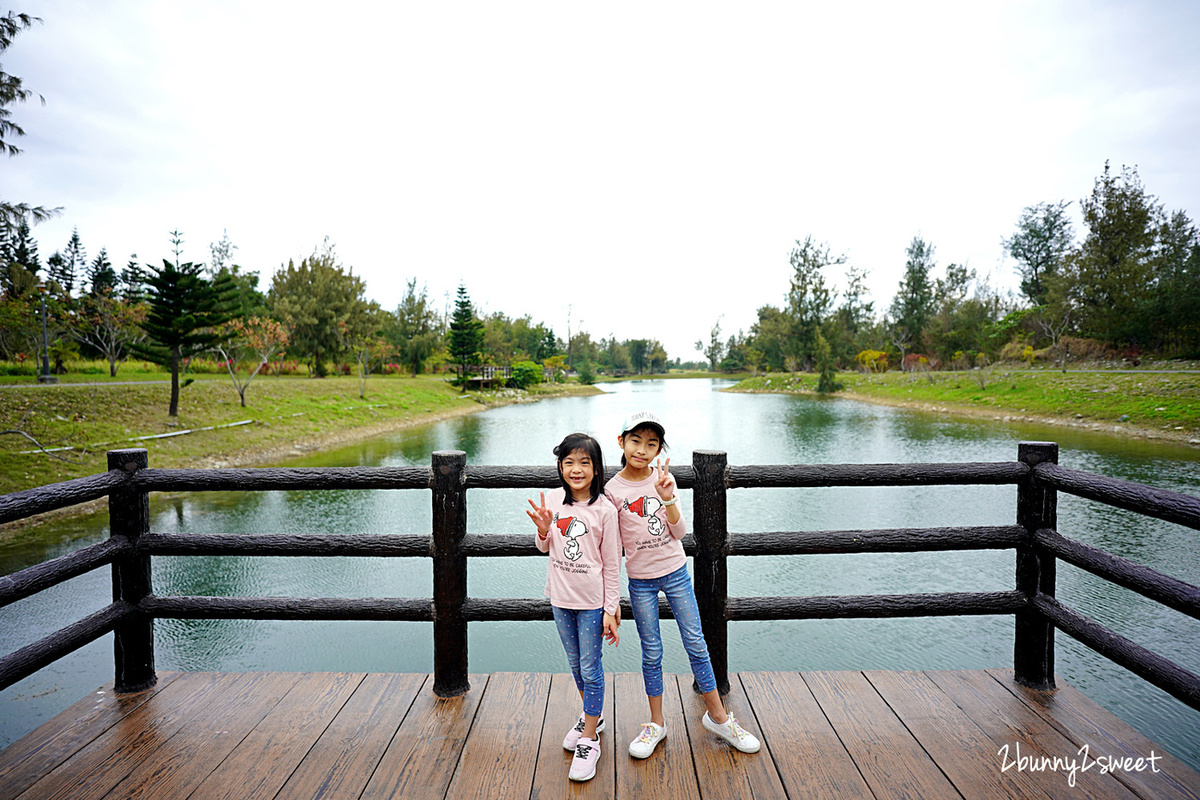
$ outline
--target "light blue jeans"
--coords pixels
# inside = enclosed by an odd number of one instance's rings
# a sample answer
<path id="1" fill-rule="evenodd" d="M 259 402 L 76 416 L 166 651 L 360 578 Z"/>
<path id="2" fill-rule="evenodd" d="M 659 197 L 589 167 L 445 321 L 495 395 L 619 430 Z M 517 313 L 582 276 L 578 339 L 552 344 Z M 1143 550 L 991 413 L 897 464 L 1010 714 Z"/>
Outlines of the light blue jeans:
<path id="1" fill-rule="evenodd" d="M 567 656 L 568 662 L 578 690 L 583 693 L 585 715 L 599 717 L 602 712 L 605 687 L 605 678 L 602 665 L 603 609 L 579 610 L 566 609 L 552 606 L 556 626 Z"/>
<path id="2" fill-rule="evenodd" d="M 663 695 L 662 661 L 663 649 L 660 631 L 658 596 L 660 591 L 665 594 L 676 620 L 695 680 L 701 692 L 706 693 L 716 689 L 716 681 L 701 626 L 697 602 L 687 568 L 685 564 L 674 572 L 658 578 L 650 579 L 629 578 L 629 592 L 635 622 L 641 642 L 643 679 L 647 696 L 654 697 Z"/>

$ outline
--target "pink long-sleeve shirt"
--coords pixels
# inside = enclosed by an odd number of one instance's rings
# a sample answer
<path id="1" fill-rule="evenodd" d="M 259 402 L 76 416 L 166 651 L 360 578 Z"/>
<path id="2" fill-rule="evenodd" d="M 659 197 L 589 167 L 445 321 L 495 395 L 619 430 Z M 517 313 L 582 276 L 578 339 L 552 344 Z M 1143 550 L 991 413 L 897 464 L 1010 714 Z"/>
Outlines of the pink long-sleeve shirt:
<path id="1" fill-rule="evenodd" d="M 606 485 L 605 494 L 617 511 L 621 542 L 624 548 L 626 573 L 630 578 L 651 579 L 667 575 L 677 570 L 687 562 L 680 539 L 688 532 L 682 515 L 677 523 L 669 523 L 667 511 L 654 488 L 655 476 L 654 470 L 644 481 L 632 482 L 616 474 Z"/>
<path id="2" fill-rule="evenodd" d="M 535 533 L 535 541 L 539 550 L 550 553 L 545 594 L 556 607 L 575 610 L 603 609 L 607 613 L 616 615 L 619 601 L 619 578 L 621 543 L 616 510 L 602 496 L 590 504 L 578 501 L 569 505 L 565 503 L 566 490 L 556 490 L 547 494 L 546 505 L 554 513 L 549 533 L 545 540 Z"/>

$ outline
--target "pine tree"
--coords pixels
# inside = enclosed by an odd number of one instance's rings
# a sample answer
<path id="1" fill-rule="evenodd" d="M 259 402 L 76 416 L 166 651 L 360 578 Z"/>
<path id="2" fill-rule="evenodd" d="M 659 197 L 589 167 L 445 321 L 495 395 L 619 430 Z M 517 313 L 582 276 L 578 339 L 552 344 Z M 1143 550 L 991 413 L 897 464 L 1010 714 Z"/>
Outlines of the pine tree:
<path id="1" fill-rule="evenodd" d="M 73 295 L 77 278 L 87 267 L 87 257 L 76 227 L 63 253 L 61 261 L 57 263 L 55 267 L 49 270 L 49 278 L 59 284 L 63 293 L 67 295 Z"/>
<path id="2" fill-rule="evenodd" d="M 21 78 L 9 74 L 0 69 L 0 153 L 12 157 L 22 151 L 12 143 L 14 139 L 25 135 L 25 131 L 12 121 L 9 106 L 22 102 L 33 96 L 33 92 L 24 88 Z M 57 215 L 61 209 L 49 209 L 37 206 L 0 200 L 0 222 L 11 225 L 24 221 L 40 222 Z M 5 52 L 19 33 L 30 28 L 34 22 L 41 22 L 40 18 L 9 11 L 6 15 L 0 16 L 0 56 Z"/>
<path id="3" fill-rule="evenodd" d="M 162 269 L 149 267 L 151 273 L 147 278 L 149 312 L 142 326 L 151 341 L 136 346 L 135 351 L 152 361 L 171 369 L 172 381 L 169 416 L 178 416 L 179 377 L 182 361 L 211 347 L 220 338 L 216 328 L 230 319 L 230 311 L 236 291 L 230 280 L 211 282 L 202 277 L 202 265 L 188 263 L 176 264 L 164 259 Z"/>
<path id="4" fill-rule="evenodd" d="M 137 254 L 133 253 L 120 275 L 120 295 L 123 300 L 132 303 L 140 302 L 145 296 L 146 272 L 137 261 Z"/>
<path id="5" fill-rule="evenodd" d="M 469 361 L 480 356 L 484 343 L 483 323 L 476 317 L 466 286 L 459 284 L 455 306 L 450 326 L 449 347 L 450 354 L 461 366 L 460 376 L 465 376 Z"/>
<path id="6" fill-rule="evenodd" d="M 106 249 L 102 248 L 88 267 L 87 274 L 89 285 L 89 294 L 98 295 L 115 289 L 118 279 L 115 271 L 107 255 Z"/>
<path id="7" fill-rule="evenodd" d="M 934 266 L 934 247 L 916 235 L 906 250 L 906 270 L 893 301 L 890 313 L 895 325 L 894 335 L 914 347 L 922 345 L 922 335 L 934 310 L 934 286 L 930 274 Z"/>
<path id="8" fill-rule="evenodd" d="M 4 225 L 5 230 L 0 247 L 0 270 L 3 274 L 3 289 L 15 296 L 21 295 L 39 281 L 38 273 L 41 268 L 36 241 L 31 236 L 28 222 L 22 220 L 15 225 Z"/>

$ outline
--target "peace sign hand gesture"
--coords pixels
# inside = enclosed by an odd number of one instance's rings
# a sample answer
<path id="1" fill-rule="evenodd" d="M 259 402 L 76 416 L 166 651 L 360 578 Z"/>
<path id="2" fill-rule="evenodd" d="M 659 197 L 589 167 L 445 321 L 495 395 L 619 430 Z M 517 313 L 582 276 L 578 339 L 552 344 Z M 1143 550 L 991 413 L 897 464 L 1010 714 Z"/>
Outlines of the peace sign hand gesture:
<path id="1" fill-rule="evenodd" d="M 667 458 L 665 465 L 661 461 L 656 462 L 657 472 L 656 471 L 657 478 L 655 482 L 654 487 L 661 500 L 668 501 L 675 497 L 676 483 L 674 476 L 670 474 L 669 470 L 670 458 Z"/>
<path id="2" fill-rule="evenodd" d="M 531 499 L 527 500 L 534 511 L 525 510 L 527 514 L 534 522 L 537 527 L 539 537 L 544 538 L 548 535 L 553 519 L 553 513 L 547 508 L 545 503 L 544 492 L 540 492 L 540 506 L 535 504 Z"/>

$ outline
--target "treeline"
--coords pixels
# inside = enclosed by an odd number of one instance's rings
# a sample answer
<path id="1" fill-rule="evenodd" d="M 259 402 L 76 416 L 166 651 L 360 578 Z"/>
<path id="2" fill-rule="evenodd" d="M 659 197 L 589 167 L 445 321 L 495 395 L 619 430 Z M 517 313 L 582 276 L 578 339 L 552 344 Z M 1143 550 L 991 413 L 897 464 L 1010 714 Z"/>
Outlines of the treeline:
<path id="1" fill-rule="evenodd" d="M 463 375 L 480 365 L 529 363 L 554 375 L 576 368 L 585 382 L 599 371 L 640 373 L 667 370 L 667 354 L 658 341 L 603 339 L 595 343 L 585 331 L 575 331 L 566 342 L 544 323 L 497 313 L 479 315 L 465 286 L 460 286 L 452 315 L 439 309 L 415 278 L 408 282 L 403 298 L 392 310 L 366 298 L 366 282 L 341 264 L 329 240 L 308 257 L 280 266 L 263 292 L 257 274 L 244 269 L 233 260 L 235 247 L 227 235 L 211 246 L 208 263 L 184 262 L 182 234 L 172 231 L 173 256 L 158 266 L 139 262 L 136 255 L 118 272 L 103 248 L 90 260 L 76 230 L 65 247 L 41 262 L 38 245 L 25 221 L 0 226 L 0 357 L 10 361 L 53 361 L 52 372 L 62 373 L 66 361 L 79 357 L 107 359 L 113 377 L 127 357 L 141 357 L 169 368 L 176 379 L 194 358 L 207 355 L 226 365 L 245 404 L 245 385 L 263 368 L 282 371 L 287 358 L 303 362 L 312 376 L 356 369 L 361 379 L 385 369 L 413 373 L 452 369 Z M 177 390 L 173 391 L 172 414 L 177 407 Z"/>
<path id="2" fill-rule="evenodd" d="M 1200 358 L 1200 238 L 1185 211 L 1166 212 L 1156 198 L 1146 192 L 1134 168 L 1125 167 L 1116 175 L 1107 164 L 1089 196 L 1079 200 L 1084 232 L 1077 242 L 1068 201 L 1044 202 L 1023 209 L 1012 236 L 1002 242 L 1020 277 L 1020 295 L 1000 294 L 966 266 L 953 263 L 938 271 L 934 245 L 917 235 L 905 251 L 905 271 L 889 306 L 878 314 L 865 289 L 866 272 L 851 265 L 846 271 L 846 287 L 838 291 L 827 276 L 829 269 L 846 266 L 847 259 L 811 237 L 797 243 L 790 255 L 791 285 L 782 305 L 763 305 L 751 330 L 724 337 L 718 318 L 707 342 L 696 342 L 714 370 L 791 371 L 820 369 L 969 368 L 1001 359 L 1123 358 L 1135 362 L 1145 356 Z"/>

